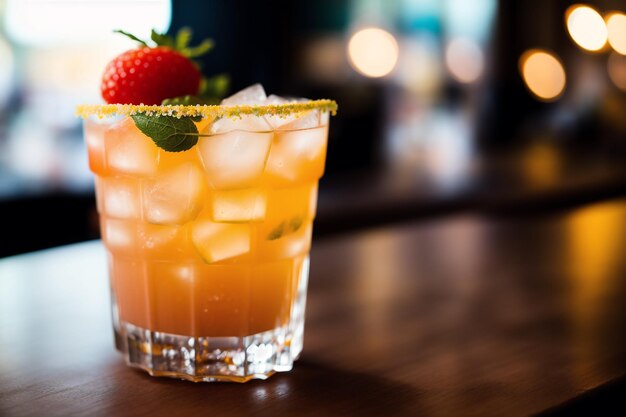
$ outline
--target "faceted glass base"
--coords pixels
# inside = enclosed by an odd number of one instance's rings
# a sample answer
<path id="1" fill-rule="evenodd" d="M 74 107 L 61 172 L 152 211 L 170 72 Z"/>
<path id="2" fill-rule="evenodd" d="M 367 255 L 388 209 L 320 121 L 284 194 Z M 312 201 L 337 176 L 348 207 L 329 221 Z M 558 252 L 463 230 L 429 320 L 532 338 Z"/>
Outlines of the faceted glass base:
<path id="1" fill-rule="evenodd" d="M 302 346 L 302 330 L 293 335 L 286 327 L 244 337 L 189 337 L 149 331 L 129 324 L 122 324 L 126 337 L 120 336 L 127 363 L 131 366 L 142 369 L 154 376 L 164 376 L 184 379 L 196 382 L 205 381 L 224 381 L 245 382 L 251 379 L 265 379 L 276 372 L 282 372 L 291 370 L 294 362 L 300 354 Z"/>
<path id="2" fill-rule="evenodd" d="M 114 315 L 114 323 L 116 346 L 125 356 L 128 365 L 145 370 L 151 375 L 177 378 L 195 382 L 208 381 L 221 381 L 244 382 L 253 379 L 266 379 L 274 373 L 289 371 L 302 351 L 308 270 L 308 258 L 299 280 L 297 293 L 292 305 L 289 323 L 271 330 L 243 337 L 196 337 L 154 332 L 123 321 Z M 116 307 L 114 302 L 113 310 L 115 314 Z"/>

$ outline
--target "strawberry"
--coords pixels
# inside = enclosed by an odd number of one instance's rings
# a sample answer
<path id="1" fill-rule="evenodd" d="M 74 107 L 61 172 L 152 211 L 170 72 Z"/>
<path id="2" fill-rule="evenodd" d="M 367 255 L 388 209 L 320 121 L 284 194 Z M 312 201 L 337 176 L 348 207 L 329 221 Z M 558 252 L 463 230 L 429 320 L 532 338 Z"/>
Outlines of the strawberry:
<path id="1" fill-rule="evenodd" d="M 153 48 L 145 47 L 125 52 L 114 59 L 106 66 L 101 86 L 101 92 L 104 99 L 107 103 L 138 104 L 160 104 L 165 99 L 180 96 L 197 94 L 200 86 L 201 74 L 193 62 L 179 53 L 167 47 L 159 47 Z"/>
<path id="2" fill-rule="evenodd" d="M 212 41 L 206 40 L 196 47 L 187 46 L 191 37 L 191 32 L 187 29 L 182 29 L 175 38 L 153 31 L 151 39 L 157 46 L 149 47 L 147 43 L 128 33 L 121 31 L 116 31 L 140 43 L 140 47 L 123 53 L 115 58 L 106 66 L 101 83 L 101 95 L 107 103 L 159 105 L 166 99 L 171 99 L 183 96 L 199 95 L 202 77 L 197 65 L 192 59 L 205 53 L 212 48 Z"/>

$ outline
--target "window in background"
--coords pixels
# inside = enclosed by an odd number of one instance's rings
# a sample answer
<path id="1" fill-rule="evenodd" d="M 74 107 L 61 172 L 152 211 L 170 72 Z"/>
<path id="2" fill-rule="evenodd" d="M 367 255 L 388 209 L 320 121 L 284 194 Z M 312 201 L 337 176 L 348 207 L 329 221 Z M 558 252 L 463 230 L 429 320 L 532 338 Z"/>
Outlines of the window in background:
<path id="1" fill-rule="evenodd" d="M 445 190 L 456 189 L 465 185 L 474 155 L 475 103 L 479 101 L 489 57 L 488 45 L 491 39 L 498 4 L 496 0 L 478 0 L 470 2 L 463 0 L 405 0 L 394 3 L 393 9 L 389 4 L 374 0 L 354 0 L 352 27 L 357 29 L 364 26 L 379 27 L 389 31 L 399 45 L 397 64 L 388 74 L 385 84 L 378 80 L 361 78 L 360 82 L 366 85 L 376 84 L 386 90 L 387 114 L 385 123 L 384 146 L 385 158 L 388 166 L 406 176 L 425 178 Z M 371 60 L 381 65 L 384 55 L 378 47 L 379 56 Z"/>
<path id="2" fill-rule="evenodd" d="M 12 49 L 6 39 L 0 34 L 0 61 L 3 65 L 0 65 L 0 109 L 4 108 L 8 102 L 11 90 L 11 86 L 13 82 L 14 70 L 14 58 Z"/>
<path id="3" fill-rule="evenodd" d="M 142 37 L 149 37 L 151 28 L 166 32 L 171 20 L 171 2 L 167 0 L 74 0 L 0 0 L 0 59 L 3 63 L 0 73 L 0 148 L 0 198 L 30 194 L 38 194 L 59 191 L 81 192 L 91 189 L 92 180 L 88 171 L 79 120 L 74 117 L 74 108 L 77 103 L 101 101 L 99 88 L 102 71 L 107 62 L 121 52 L 134 46 L 132 41 L 111 32 L 115 29 L 124 29 Z M 12 60 L 14 64 L 13 72 L 3 64 Z"/>

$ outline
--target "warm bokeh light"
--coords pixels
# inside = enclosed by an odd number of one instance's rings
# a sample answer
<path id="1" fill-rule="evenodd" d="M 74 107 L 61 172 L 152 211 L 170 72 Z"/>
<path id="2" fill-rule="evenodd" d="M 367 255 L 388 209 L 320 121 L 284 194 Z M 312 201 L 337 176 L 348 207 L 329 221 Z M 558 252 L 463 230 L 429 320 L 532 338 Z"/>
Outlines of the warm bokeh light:
<path id="1" fill-rule="evenodd" d="M 538 140 L 528 146 L 521 155 L 521 166 L 527 178 L 529 183 L 537 187 L 548 187 L 558 183 L 563 168 L 562 160 L 562 156 L 556 147 L 551 145 L 548 140 L 540 140 L 544 138 L 537 138 Z"/>
<path id="2" fill-rule="evenodd" d="M 453 78 L 462 83 L 471 83 L 477 80 L 482 74 L 484 66 L 484 59 L 482 50 L 478 44 L 470 39 L 464 38 L 456 38 L 448 43 L 445 53 L 445 60 L 448 69 Z"/>
<path id="3" fill-rule="evenodd" d="M 603 48 L 607 41 L 607 28 L 603 18 L 595 9 L 585 5 L 574 5 L 567 9 L 566 14 L 566 18 L 567 28 L 570 35 L 574 42 L 582 48 L 589 51 L 597 51 Z"/>
<path id="4" fill-rule="evenodd" d="M 345 54 L 345 45 L 344 41 L 341 37 L 330 35 L 321 35 L 310 40 L 307 44 L 303 45 L 302 63 L 303 65 L 303 75 L 313 80 L 320 82 L 339 84 L 343 83 L 349 71 L 345 66 L 346 59 Z"/>
<path id="5" fill-rule="evenodd" d="M 566 76 L 563 65 L 557 57 L 551 53 L 545 50 L 533 49 L 525 52 L 520 59 L 520 70 L 524 81 L 529 90 L 538 98 L 547 101 L 553 100 L 559 97 L 565 88 L 566 82 Z"/>
<path id="6" fill-rule="evenodd" d="M 621 90 L 626 91 L 626 57 L 619 54 L 613 51 L 609 57 L 607 67 L 609 76 L 614 85 Z"/>
<path id="7" fill-rule="evenodd" d="M 348 46 L 348 54 L 351 64 L 355 70 L 364 75 L 370 77 L 382 77 L 389 74 L 394 68 L 398 59 L 398 45 L 396 40 L 390 33 L 378 28 L 366 28 L 355 33 L 350 39 Z"/>
<path id="8" fill-rule="evenodd" d="M 582 359 L 575 368 L 575 372 L 582 374 L 590 372 L 587 363 L 600 351 L 607 355 L 607 339 L 601 334 L 607 332 L 613 333 L 614 326 L 605 323 L 607 307 L 613 302 L 621 303 L 621 298 L 612 296 L 620 284 L 620 274 L 616 273 L 623 258 L 623 245 L 625 221 L 623 209 L 617 201 L 580 208 L 567 217 L 563 233 L 566 238 L 566 260 L 564 265 L 567 269 L 569 298 L 569 304 L 572 309 L 571 333 L 573 342 L 577 347 L 577 355 Z"/>
<path id="9" fill-rule="evenodd" d="M 607 283 L 602 281 L 612 276 L 610 270 L 615 267 L 614 262 L 621 258 L 620 254 L 622 250 L 621 240 L 625 224 L 623 213 L 618 203 L 607 203 L 600 205 L 579 209 L 575 211 L 573 216 L 569 217 L 566 228 L 568 239 L 570 256 L 567 258 L 571 260 L 567 265 L 576 288 L 576 292 L 580 299 L 577 307 L 583 312 L 588 313 L 593 310 L 591 302 L 600 301 L 598 297 L 602 291 L 606 289 Z"/>
<path id="10" fill-rule="evenodd" d="M 606 19 L 606 24 L 608 35 L 608 42 L 615 51 L 623 55 L 626 55 L 626 15 L 619 12 L 609 13 Z"/>

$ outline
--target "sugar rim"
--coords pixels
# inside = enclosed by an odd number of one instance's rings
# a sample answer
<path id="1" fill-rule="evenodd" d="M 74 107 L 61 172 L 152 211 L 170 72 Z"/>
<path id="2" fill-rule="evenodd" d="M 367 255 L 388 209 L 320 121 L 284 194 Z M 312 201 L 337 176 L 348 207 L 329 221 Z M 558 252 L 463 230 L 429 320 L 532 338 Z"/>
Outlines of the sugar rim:
<path id="1" fill-rule="evenodd" d="M 113 116 L 131 116 L 137 114 L 145 114 L 151 116 L 171 116 L 179 118 L 184 117 L 203 117 L 216 118 L 220 117 L 239 118 L 244 115 L 285 117 L 294 114 L 299 114 L 313 110 L 327 111 L 336 116 L 338 106 L 335 100 L 323 99 L 300 102 L 292 102 L 280 104 L 227 106 L 223 105 L 146 105 L 116 104 L 86 105 L 80 105 L 76 107 L 76 115 L 83 118 L 94 116 L 101 118 Z"/>

